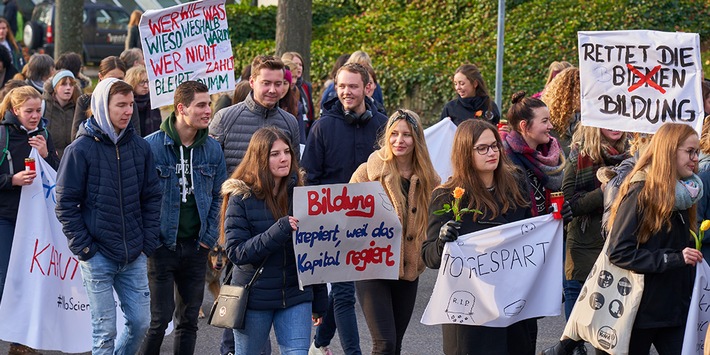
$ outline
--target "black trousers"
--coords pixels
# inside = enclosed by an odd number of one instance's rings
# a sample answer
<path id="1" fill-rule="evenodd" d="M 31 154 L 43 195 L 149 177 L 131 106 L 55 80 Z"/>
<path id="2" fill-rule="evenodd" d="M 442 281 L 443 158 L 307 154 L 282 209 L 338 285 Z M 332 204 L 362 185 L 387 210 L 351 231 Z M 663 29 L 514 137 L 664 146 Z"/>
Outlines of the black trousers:
<path id="1" fill-rule="evenodd" d="M 141 348 L 140 354 L 159 354 L 165 331 L 174 314 L 175 322 L 174 354 L 193 354 L 195 348 L 199 309 L 203 301 L 206 267 L 209 250 L 199 246 L 195 239 L 178 241 L 174 252 L 163 246 L 159 247 L 148 260 L 148 273 L 151 302 L 151 324 Z"/>
<path id="2" fill-rule="evenodd" d="M 415 305 L 418 283 L 418 279 L 413 281 L 399 280 L 367 280 L 355 282 L 356 293 L 366 320 L 371 336 L 373 345 L 372 354 L 401 354 L 402 340 L 411 318 Z"/>

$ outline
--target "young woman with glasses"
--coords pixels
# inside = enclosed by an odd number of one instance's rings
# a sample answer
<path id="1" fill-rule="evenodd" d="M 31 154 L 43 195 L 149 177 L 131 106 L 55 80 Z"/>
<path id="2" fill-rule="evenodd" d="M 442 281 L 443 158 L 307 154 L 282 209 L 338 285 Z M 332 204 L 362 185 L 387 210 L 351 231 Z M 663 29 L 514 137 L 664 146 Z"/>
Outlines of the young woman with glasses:
<path id="1" fill-rule="evenodd" d="M 373 345 L 372 354 L 400 354 L 404 335 L 413 312 L 417 294 L 418 276 L 426 269 L 420 255 L 421 246 L 425 238 L 431 192 L 439 184 L 440 180 L 431 162 L 425 141 L 423 129 L 419 118 L 414 112 L 407 110 L 399 110 L 388 119 L 386 130 L 379 143 L 382 148 L 370 155 L 367 162 L 360 165 L 351 178 L 350 183 L 379 181 L 392 202 L 403 228 L 401 236 L 401 260 L 398 280 L 368 280 L 355 282 L 356 292 L 372 337 Z"/>
<path id="2" fill-rule="evenodd" d="M 140 134 L 144 137 L 154 132 L 159 130 L 162 120 L 160 109 L 151 109 L 151 105 L 148 80 L 145 66 L 138 65 L 131 68 L 126 72 L 125 81 L 133 87 L 134 95 L 134 108 L 138 113 L 140 125 Z"/>
<path id="3" fill-rule="evenodd" d="M 427 238 L 422 247 L 422 257 L 427 267 L 437 270 L 440 266 L 445 243 L 457 240 L 459 236 L 531 217 L 525 189 L 520 182 L 520 177 L 506 155 L 501 153 L 502 143 L 501 138 L 495 126 L 482 120 L 466 120 L 459 125 L 454 138 L 451 158 L 453 174 L 448 181 L 434 190 L 429 209 L 429 221 L 427 231 Z M 537 328 L 534 320 L 524 320 L 503 328 L 452 324 L 442 324 L 443 338 L 443 349 L 445 354 L 535 354 L 535 336 Z M 459 206 L 480 210 L 483 214 L 465 214 L 462 221 L 456 222 L 451 214 L 435 215 L 434 211 L 441 209 L 443 205 L 452 201 L 455 188 L 464 188 Z"/>

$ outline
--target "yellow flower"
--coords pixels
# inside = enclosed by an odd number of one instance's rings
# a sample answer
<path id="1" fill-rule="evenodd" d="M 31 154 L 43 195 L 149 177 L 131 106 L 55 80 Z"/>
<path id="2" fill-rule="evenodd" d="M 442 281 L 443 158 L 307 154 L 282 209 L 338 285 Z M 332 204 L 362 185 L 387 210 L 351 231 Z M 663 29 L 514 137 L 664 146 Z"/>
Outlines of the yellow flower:
<path id="1" fill-rule="evenodd" d="M 705 220 L 701 223 L 700 230 L 701 231 L 708 231 L 706 230 L 710 229 L 710 220 Z"/>
<path id="2" fill-rule="evenodd" d="M 460 199 L 463 195 L 465 193 L 465 189 L 464 189 L 460 187 L 456 187 L 452 193 L 454 198 L 456 199 Z M 708 220 L 709 225 L 710 227 L 710 220 Z"/>

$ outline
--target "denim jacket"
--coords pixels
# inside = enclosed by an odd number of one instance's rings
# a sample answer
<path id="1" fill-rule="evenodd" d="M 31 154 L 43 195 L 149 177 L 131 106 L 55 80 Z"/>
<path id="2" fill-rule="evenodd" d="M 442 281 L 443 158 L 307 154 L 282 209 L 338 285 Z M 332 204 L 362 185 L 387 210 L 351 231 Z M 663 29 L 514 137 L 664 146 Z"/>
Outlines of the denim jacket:
<path id="1" fill-rule="evenodd" d="M 222 199 L 220 191 L 222 183 L 226 180 L 226 168 L 224 155 L 220 146 L 213 138 L 208 137 L 204 144 L 193 148 L 193 182 L 194 192 L 201 224 L 198 241 L 210 247 L 214 246 L 218 238 L 219 211 L 221 206 Z M 174 141 L 161 129 L 145 138 L 151 147 L 154 157 L 163 195 L 160 216 L 160 243 L 171 250 L 175 249 L 177 236 L 181 197 L 178 178 L 175 168 L 178 161 L 174 148 Z"/>

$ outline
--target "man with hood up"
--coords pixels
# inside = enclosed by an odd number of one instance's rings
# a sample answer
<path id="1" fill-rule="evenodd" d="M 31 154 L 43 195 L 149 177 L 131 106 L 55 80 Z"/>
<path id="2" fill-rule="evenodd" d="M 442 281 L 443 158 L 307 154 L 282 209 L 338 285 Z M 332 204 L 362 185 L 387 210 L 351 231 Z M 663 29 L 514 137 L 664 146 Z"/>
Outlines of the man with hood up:
<path id="1" fill-rule="evenodd" d="M 94 90 L 91 101 L 92 116 L 80 126 L 77 139 L 66 148 L 57 174 L 56 195 L 57 203 L 56 212 L 71 250 L 78 258 L 85 288 L 88 294 L 92 322 L 93 354 L 134 354 L 138 351 L 150 323 L 150 297 L 147 272 L 147 259 L 159 245 L 161 192 L 150 146 L 134 130 L 131 120 L 133 109 L 133 89 L 129 84 L 114 78 L 101 80 Z M 116 341 L 116 307 L 114 290 L 123 310 L 126 326 L 120 338 Z"/>
<path id="2" fill-rule="evenodd" d="M 160 130 L 145 138 L 152 150 L 163 196 L 160 218 L 160 245 L 148 260 L 148 275 L 151 294 L 151 324 L 141 349 L 141 354 L 159 354 L 166 328 L 176 312 L 176 326 L 174 342 L 174 354 L 194 354 L 199 310 L 203 300 L 206 268 L 209 251 L 217 242 L 218 236 L 219 212 L 222 200 L 220 192 L 222 184 L 226 179 L 226 164 L 220 144 L 208 135 L 208 126 L 211 115 L 210 98 L 207 86 L 197 81 L 188 81 L 180 84 L 174 94 L 174 112 L 160 125 Z M 175 289 L 179 297 L 174 296 Z"/>

